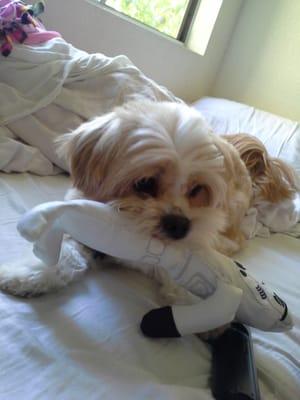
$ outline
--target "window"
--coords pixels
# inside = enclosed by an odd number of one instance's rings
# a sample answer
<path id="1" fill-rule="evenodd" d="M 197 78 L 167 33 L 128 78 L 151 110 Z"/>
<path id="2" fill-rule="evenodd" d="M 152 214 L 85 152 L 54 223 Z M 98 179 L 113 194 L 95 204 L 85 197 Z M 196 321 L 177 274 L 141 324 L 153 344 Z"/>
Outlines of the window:
<path id="1" fill-rule="evenodd" d="M 184 43 L 185 47 L 198 54 L 204 56 L 211 38 L 214 27 L 222 7 L 223 0 L 87 0 L 104 6 L 108 8 L 138 21 Z"/>
<path id="2" fill-rule="evenodd" d="M 188 33 L 192 21 L 198 5 L 199 0 L 97 0 L 97 2 L 107 6 L 159 31 L 179 40 L 184 42 Z"/>

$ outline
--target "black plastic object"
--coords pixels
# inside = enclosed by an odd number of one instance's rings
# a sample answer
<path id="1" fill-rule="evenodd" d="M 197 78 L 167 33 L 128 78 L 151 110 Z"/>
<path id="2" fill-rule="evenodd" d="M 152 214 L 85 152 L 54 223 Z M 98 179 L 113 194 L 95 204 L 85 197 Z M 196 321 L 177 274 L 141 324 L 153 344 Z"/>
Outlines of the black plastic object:
<path id="1" fill-rule="evenodd" d="M 243 324 L 233 323 L 220 337 L 210 342 L 212 346 L 212 370 L 211 383 L 212 393 L 216 400 L 260 400 L 260 396 L 251 337 L 250 331 Z"/>

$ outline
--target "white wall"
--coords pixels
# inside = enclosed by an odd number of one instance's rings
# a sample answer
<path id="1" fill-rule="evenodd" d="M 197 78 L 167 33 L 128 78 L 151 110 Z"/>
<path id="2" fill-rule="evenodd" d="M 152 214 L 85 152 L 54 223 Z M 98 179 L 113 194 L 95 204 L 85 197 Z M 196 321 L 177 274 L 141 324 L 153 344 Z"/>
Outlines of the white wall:
<path id="1" fill-rule="evenodd" d="M 214 96 L 223 97 L 250 104 L 265 110 L 296 120 L 300 120 L 300 0 L 247 0 L 242 7 L 240 15 L 229 46 L 221 65 L 216 82 L 211 92 Z"/>
<path id="2" fill-rule="evenodd" d="M 43 20 L 48 29 L 58 30 L 64 38 L 78 47 L 91 52 L 101 52 L 108 55 L 126 54 L 132 61 L 136 65 L 146 73 L 149 77 L 166 86 L 185 101 L 193 101 L 207 94 L 215 79 L 215 76 L 234 27 L 242 0 L 224 0 L 226 7 L 222 7 L 211 39 L 205 57 L 195 54 L 174 40 L 165 38 L 155 32 L 141 27 L 117 16 L 84 0 L 47 0 L 46 9 Z"/>

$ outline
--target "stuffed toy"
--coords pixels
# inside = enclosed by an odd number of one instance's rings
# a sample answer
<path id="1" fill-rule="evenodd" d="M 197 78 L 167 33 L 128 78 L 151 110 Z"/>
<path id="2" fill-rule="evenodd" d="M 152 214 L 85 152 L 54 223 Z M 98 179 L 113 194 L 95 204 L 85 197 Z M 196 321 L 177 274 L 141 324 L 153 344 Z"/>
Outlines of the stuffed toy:
<path id="1" fill-rule="evenodd" d="M 234 321 L 266 331 L 284 331 L 292 328 L 292 319 L 285 302 L 262 282 L 257 282 L 248 272 L 244 266 L 215 251 L 193 252 L 174 243 L 167 244 L 152 237 L 141 236 L 134 223 L 108 205 L 93 201 L 81 199 L 61 202 L 51 202 L 42 204 L 27 212 L 18 223 L 18 230 L 23 237 L 32 242 L 35 255 L 48 265 L 58 264 L 64 234 L 68 234 L 77 241 L 97 251 L 125 260 L 150 264 L 154 268 L 163 267 L 175 281 L 193 294 L 195 301 L 191 304 L 159 308 L 151 311 L 144 316 L 141 326 L 142 330 L 147 336 L 158 337 L 178 336 L 209 331 Z"/>
<path id="2" fill-rule="evenodd" d="M 54 37 L 61 36 L 56 32 L 46 31 L 38 17 L 42 12 L 43 14 L 45 8 L 44 1 L 38 1 L 31 5 L 27 5 L 24 1 L 10 0 L 0 0 L 0 52 L 2 56 L 7 57 L 11 54 L 14 44 L 15 43 L 23 44 L 21 43 L 30 44 L 41 43 Z"/>

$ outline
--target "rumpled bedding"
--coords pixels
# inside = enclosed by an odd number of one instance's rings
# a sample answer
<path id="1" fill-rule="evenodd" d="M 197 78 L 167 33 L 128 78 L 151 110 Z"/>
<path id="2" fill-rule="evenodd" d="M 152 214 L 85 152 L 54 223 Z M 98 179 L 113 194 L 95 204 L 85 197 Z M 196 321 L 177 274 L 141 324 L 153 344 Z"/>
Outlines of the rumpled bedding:
<path id="1" fill-rule="evenodd" d="M 255 207 L 251 207 L 248 211 L 242 222 L 241 228 L 247 239 L 251 239 L 256 236 L 268 238 L 273 233 L 283 233 L 296 238 L 300 238 L 300 197 L 297 193 L 294 199 L 284 201 L 278 204 L 273 204 L 265 202 L 260 203 Z"/>
<path id="2" fill-rule="evenodd" d="M 130 61 L 126 56 L 107 57 L 102 54 L 89 54 L 74 47 L 60 38 L 56 38 L 38 46 L 16 45 L 9 57 L 0 59 L 0 131 L 1 145 L 0 150 L 1 170 L 7 172 L 30 172 L 42 175 L 53 175 L 59 172 L 57 166 L 64 170 L 68 169 L 64 161 L 58 158 L 55 152 L 53 141 L 58 135 L 69 131 L 85 120 L 109 111 L 114 107 L 134 98 L 143 97 L 154 100 L 180 101 L 167 90 L 148 78 L 137 68 Z"/>

